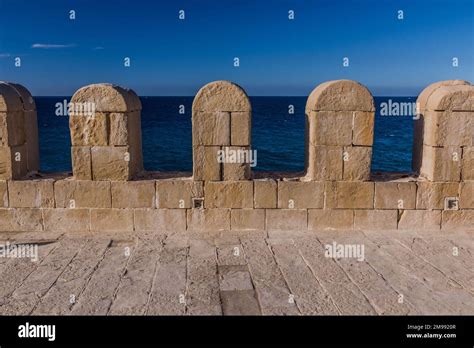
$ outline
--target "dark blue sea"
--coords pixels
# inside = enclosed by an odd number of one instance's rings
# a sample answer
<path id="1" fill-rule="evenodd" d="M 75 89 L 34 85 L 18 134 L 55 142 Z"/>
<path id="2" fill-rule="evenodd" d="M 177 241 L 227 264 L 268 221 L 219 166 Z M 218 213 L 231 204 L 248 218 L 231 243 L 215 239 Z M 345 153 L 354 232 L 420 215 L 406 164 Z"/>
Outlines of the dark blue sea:
<path id="1" fill-rule="evenodd" d="M 300 171 L 304 169 L 304 140 L 305 128 L 304 109 L 307 97 L 251 97 L 253 113 L 252 126 L 252 148 L 257 150 L 257 167 L 253 170 L 270 171 Z M 144 162 L 145 169 L 151 171 L 192 171 L 191 109 L 193 97 L 142 97 L 142 127 Z M 377 111 L 375 126 L 375 138 L 372 165 L 372 171 L 410 171 L 413 134 L 413 118 L 408 116 L 380 116 L 380 105 L 390 99 L 397 102 L 414 102 L 417 97 L 375 97 Z M 69 101 L 69 97 L 36 97 L 40 139 L 41 171 L 46 172 L 56 172 L 71 171 L 70 145 L 70 137 L 68 125 L 68 117 L 55 115 L 55 104 L 65 99 Z M 179 114 L 179 105 L 185 105 L 185 114 Z M 288 105 L 294 105 L 294 114 L 289 114 Z"/>

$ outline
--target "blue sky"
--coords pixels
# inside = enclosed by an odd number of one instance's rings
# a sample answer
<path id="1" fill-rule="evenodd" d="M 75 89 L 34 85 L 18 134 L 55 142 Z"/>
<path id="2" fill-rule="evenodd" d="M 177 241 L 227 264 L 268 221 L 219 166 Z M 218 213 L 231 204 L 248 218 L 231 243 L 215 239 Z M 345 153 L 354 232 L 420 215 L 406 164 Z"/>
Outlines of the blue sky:
<path id="1" fill-rule="evenodd" d="M 308 95 L 315 86 L 324 81 L 345 78 L 357 80 L 368 86 L 374 95 L 416 95 L 426 86 L 434 81 L 459 78 L 474 81 L 474 0 L 226 0 L 112 1 L 70 0 L 44 1 L 0 0 L 0 79 L 22 83 L 35 95 L 70 95 L 80 87 L 91 83 L 110 82 L 130 87 L 142 95 L 194 95 L 201 86 L 210 81 L 224 79 L 238 83 L 251 95 Z M 131 66 L 127 68 L 123 65 L 124 57 L 131 57 Z M 233 67 L 233 57 L 240 57 L 240 68 Z M 178 12 L 185 9 L 186 20 L 178 20 Z M 69 10 L 76 10 L 76 20 L 69 20 Z M 288 20 L 288 10 L 295 10 L 295 20 Z M 397 10 L 404 10 L 404 20 L 397 20 Z M 22 59 L 20 68 L 14 66 L 15 56 Z M 452 66 L 452 57 L 460 59 L 458 68 Z M 349 67 L 343 67 L 343 57 L 349 57 Z"/>

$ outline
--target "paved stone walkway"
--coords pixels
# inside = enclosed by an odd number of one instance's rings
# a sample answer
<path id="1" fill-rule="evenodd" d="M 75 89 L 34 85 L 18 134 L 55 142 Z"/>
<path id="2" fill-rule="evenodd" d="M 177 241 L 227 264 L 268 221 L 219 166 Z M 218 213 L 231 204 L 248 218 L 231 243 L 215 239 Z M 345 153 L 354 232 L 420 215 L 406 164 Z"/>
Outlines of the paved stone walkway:
<path id="1" fill-rule="evenodd" d="M 28 259 L 0 258 L 0 315 L 41 315 L 45 314 L 64 315 L 222 315 L 246 314 L 285 315 L 340 314 L 344 315 L 411 314 L 474 314 L 474 234 L 458 232 L 447 233 L 443 232 L 401 233 L 396 231 L 368 232 L 353 231 L 343 232 L 300 233 L 288 232 L 268 233 L 263 231 L 242 233 L 229 232 L 198 234 L 157 234 L 130 236 L 94 234 L 75 235 L 22 233 L 0 235 L 0 243 L 39 243 L 39 259 L 36 263 Z M 335 258 L 326 257 L 325 245 L 335 246 L 343 247 L 364 253 Z"/>

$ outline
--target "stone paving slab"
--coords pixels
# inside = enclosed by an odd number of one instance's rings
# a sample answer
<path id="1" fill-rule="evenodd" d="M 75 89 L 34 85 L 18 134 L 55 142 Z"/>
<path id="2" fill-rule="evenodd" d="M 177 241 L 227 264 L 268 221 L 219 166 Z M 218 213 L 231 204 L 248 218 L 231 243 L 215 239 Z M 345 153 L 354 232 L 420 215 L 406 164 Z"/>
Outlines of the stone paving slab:
<path id="1" fill-rule="evenodd" d="M 233 231 L 208 232 L 201 234 L 160 232 L 132 235 L 120 235 L 112 233 L 98 235 L 53 233 L 43 236 L 34 233 L 0 234 L 0 244 L 38 244 L 39 257 L 36 263 L 26 258 L 0 257 L 0 315 L 32 314 L 37 315 L 100 315 L 373 315 L 456 314 L 474 314 L 474 239 L 472 234 L 437 231 L 336 231 L 294 232 L 282 231 L 267 233 L 263 230 L 256 233 Z"/>

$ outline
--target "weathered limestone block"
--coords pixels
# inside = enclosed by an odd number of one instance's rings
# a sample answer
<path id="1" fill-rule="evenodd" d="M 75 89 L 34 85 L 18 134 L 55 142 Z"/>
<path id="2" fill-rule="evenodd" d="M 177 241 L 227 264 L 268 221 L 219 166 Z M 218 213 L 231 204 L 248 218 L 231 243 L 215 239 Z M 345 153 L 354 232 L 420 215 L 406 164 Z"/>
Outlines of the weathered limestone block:
<path id="1" fill-rule="evenodd" d="M 320 230 L 349 230 L 353 229 L 354 217 L 354 210 L 344 210 L 322 209 L 308 209 L 308 229 L 317 231 Z"/>
<path id="2" fill-rule="evenodd" d="M 339 146 L 323 146 L 309 145 L 306 160 L 308 162 L 306 175 L 304 180 L 328 181 L 343 180 L 343 147 Z M 313 158 L 313 161 L 309 161 L 309 158 Z"/>
<path id="3" fill-rule="evenodd" d="M 426 111 L 424 115 L 425 130 L 426 132 L 423 140 L 425 145 L 436 146 L 473 146 L 474 122 L 474 112 L 460 112 L 438 111 Z"/>
<path id="4" fill-rule="evenodd" d="M 474 210 L 460 210 L 456 211 L 442 211 L 442 220 L 441 224 L 442 230 L 455 230 L 457 231 L 462 230 L 471 232 L 474 231 Z"/>
<path id="5" fill-rule="evenodd" d="M 71 134 L 73 165 L 73 172 L 76 179 L 106 180 L 127 181 L 143 170 L 143 162 L 141 132 L 141 120 L 140 115 L 141 103 L 135 92 L 116 86 L 108 84 L 94 84 L 79 89 L 71 99 L 72 108 L 69 121 Z"/>
<path id="6" fill-rule="evenodd" d="M 303 231 L 307 230 L 307 209 L 266 209 L 266 219 L 265 226 L 268 231 L 279 231 L 286 230 Z"/>
<path id="7" fill-rule="evenodd" d="M 107 181 L 94 182 L 94 181 L 71 180 L 65 179 L 67 180 L 59 180 L 54 183 L 54 191 L 56 206 L 58 208 L 68 208 L 72 209 L 81 208 L 111 208 L 111 183 Z"/>
<path id="8" fill-rule="evenodd" d="M 278 181 L 278 208 L 287 209 L 298 209 L 319 208 L 323 208 L 324 204 L 324 193 L 325 187 L 323 182 L 311 181 L 313 182 L 287 181 Z"/>
<path id="9" fill-rule="evenodd" d="M 192 120 L 193 140 L 193 145 L 203 145 L 207 146 L 218 145 L 216 146 L 230 145 L 231 137 L 231 117 L 229 112 L 199 112 L 194 115 Z"/>
<path id="10" fill-rule="evenodd" d="M 0 181 L 0 208 L 7 208 L 9 205 L 8 198 L 7 181 Z"/>
<path id="11" fill-rule="evenodd" d="M 0 209 L 0 232 L 35 232 L 43 230 L 42 217 L 42 210 L 35 208 L 12 208 L 8 209 Z"/>
<path id="12" fill-rule="evenodd" d="M 375 198 L 374 203 L 375 209 L 415 209 L 416 205 L 416 193 L 417 187 L 415 182 L 375 182 Z"/>
<path id="13" fill-rule="evenodd" d="M 221 148 L 217 146 L 193 146 L 193 176 L 194 180 L 201 181 L 209 181 L 211 180 L 216 181 L 221 180 L 221 168 L 222 164 L 218 162 L 218 158 L 219 152 Z"/>
<path id="14" fill-rule="evenodd" d="M 353 115 L 352 144 L 358 146 L 373 146 L 374 128 L 375 112 L 358 111 L 354 111 Z"/>
<path id="15" fill-rule="evenodd" d="M 368 89 L 354 81 L 344 80 L 325 82 L 315 88 L 308 98 L 306 106 L 306 175 L 304 180 L 346 180 L 351 181 L 368 180 L 370 175 L 371 149 L 373 142 L 374 115 L 375 109 L 373 99 Z M 336 156 L 340 151 L 338 147 L 344 147 L 345 157 L 352 154 L 354 161 L 342 164 L 340 160 L 342 156 Z M 342 168 L 347 169 L 341 178 Z"/>
<path id="16" fill-rule="evenodd" d="M 310 145 L 329 145 L 338 146 L 351 145 L 352 141 L 352 128 L 353 114 L 349 111 L 342 112 L 332 111 L 312 111 L 307 117 L 307 121 L 309 124 L 309 141 Z"/>
<path id="17" fill-rule="evenodd" d="M 12 208 L 55 208 L 54 190 L 53 188 L 54 180 L 27 180 L 25 181 L 8 181 L 9 206 Z"/>
<path id="18" fill-rule="evenodd" d="M 194 99 L 192 108 L 193 138 L 193 178 L 198 181 L 245 180 L 250 180 L 250 162 L 239 163 L 226 161 L 218 161 L 218 151 L 229 149 L 235 150 L 239 149 L 250 150 L 251 120 L 251 107 L 249 99 L 241 87 L 227 81 L 217 81 L 208 84 L 201 88 Z M 238 147 L 229 147 L 229 145 L 237 145 Z"/>
<path id="19" fill-rule="evenodd" d="M 155 208 L 155 181 L 132 181 L 130 182 L 111 182 L 112 208 Z"/>
<path id="20" fill-rule="evenodd" d="M 253 181 L 240 181 L 236 182 L 228 181 L 222 182 L 206 182 L 204 187 L 205 197 L 204 203 L 206 208 L 253 208 Z"/>
<path id="21" fill-rule="evenodd" d="M 456 85 L 446 86 L 442 86 L 433 91 L 427 101 L 425 111 L 474 111 L 474 88 L 472 85 L 458 84 Z"/>
<path id="22" fill-rule="evenodd" d="M 454 146 L 440 147 L 435 147 L 424 145 L 423 148 L 423 160 L 419 175 L 431 181 L 460 181 L 461 175 L 462 153 L 462 148 Z"/>
<path id="23" fill-rule="evenodd" d="M 340 181 L 338 182 L 327 182 L 325 185 L 325 196 L 326 194 L 325 208 L 330 209 L 373 209 L 374 205 L 374 192 L 375 190 L 373 182 L 348 182 Z"/>
<path id="24" fill-rule="evenodd" d="M 228 81 L 215 81 L 208 84 L 201 88 L 194 99 L 192 109 L 197 112 L 199 111 L 210 112 L 220 111 L 227 112 L 240 112 L 251 111 L 251 104 L 244 90 L 240 86 Z"/>
<path id="25" fill-rule="evenodd" d="M 72 146 L 108 146 L 108 131 L 110 127 L 107 114 L 101 113 L 96 113 L 90 116 L 82 115 L 71 115 L 69 119 L 69 124 L 71 136 L 71 142 Z"/>
<path id="26" fill-rule="evenodd" d="M 245 230 L 265 230 L 265 209 L 231 209 L 231 229 L 244 231 Z"/>
<path id="27" fill-rule="evenodd" d="M 133 209 L 91 209 L 90 213 L 91 215 L 90 223 L 91 227 L 91 231 L 98 232 L 112 231 L 117 232 L 128 232 L 134 230 L 133 213 Z"/>
<path id="28" fill-rule="evenodd" d="M 230 222 L 230 209 L 188 209 L 187 212 L 187 229 L 191 231 L 227 231 L 231 229 Z"/>
<path id="29" fill-rule="evenodd" d="M 251 146 L 251 112 L 232 112 L 231 115 L 231 145 L 236 146 Z"/>
<path id="30" fill-rule="evenodd" d="M 344 147 L 343 158 L 343 180 L 352 181 L 368 181 L 370 178 L 370 173 L 372 153 L 372 147 L 360 146 L 350 146 L 348 147 Z"/>
<path id="31" fill-rule="evenodd" d="M 92 180 L 92 166 L 91 147 L 85 146 L 72 146 L 71 149 L 72 165 L 74 169 L 73 173 L 75 179 L 80 180 Z"/>
<path id="32" fill-rule="evenodd" d="M 403 230 L 419 231 L 420 230 L 439 230 L 441 226 L 441 211 L 437 210 L 400 210 L 399 216 L 398 229 Z"/>
<path id="33" fill-rule="evenodd" d="M 132 154 L 128 151 L 131 149 L 127 146 L 120 147 L 98 146 L 91 147 L 92 171 L 92 180 L 104 180 L 125 181 L 131 179 L 136 174 L 140 172 L 142 168 L 134 166 L 132 166 Z"/>
<path id="34" fill-rule="evenodd" d="M 436 209 L 443 210 L 446 197 L 459 197 L 459 183 L 447 183 L 425 182 L 418 182 L 416 209 Z"/>
<path id="35" fill-rule="evenodd" d="M 472 180 L 474 180 L 474 146 L 468 146 L 463 148 L 462 168 L 461 169 L 461 177 L 463 181 Z"/>
<path id="36" fill-rule="evenodd" d="M 473 209 L 474 207 L 474 181 L 470 181 L 468 182 L 462 182 L 460 185 L 460 190 L 459 205 L 460 209 Z"/>
<path id="37" fill-rule="evenodd" d="M 203 182 L 188 180 L 178 180 L 174 179 L 172 180 L 160 180 L 156 181 L 156 204 L 157 208 L 187 208 L 185 209 L 193 208 L 193 198 L 204 198 Z"/>
<path id="38" fill-rule="evenodd" d="M 135 231 L 172 231 L 177 232 L 186 230 L 186 209 L 135 209 L 134 213 Z"/>
<path id="39" fill-rule="evenodd" d="M 262 180 L 254 180 L 254 208 L 277 208 L 277 188 L 278 186 L 276 180 L 267 179 Z"/>
<path id="40" fill-rule="evenodd" d="M 45 231 L 64 232 L 78 232 L 82 233 L 90 231 L 90 209 L 72 209 L 57 208 L 53 209 L 43 209 L 44 227 Z"/>
<path id="41" fill-rule="evenodd" d="M 19 179 L 27 175 L 28 171 L 27 164 L 27 148 L 25 143 L 23 145 L 11 147 L 6 146 L 0 147 L 0 180 L 14 179 Z"/>
<path id="42" fill-rule="evenodd" d="M 393 230 L 397 229 L 397 210 L 354 210 L 354 228 L 362 230 Z"/>
<path id="43" fill-rule="evenodd" d="M 229 153 L 231 154 L 227 159 L 227 156 L 224 156 L 225 160 L 221 165 L 222 171 L 222 179 L 225 181 L 234 181 L 249 180 L 251 177 L 250 162 L 251 160 L 249 156 L 248 156 L 250 148 L 248 147 L 237 147 L 234 146 L 230 147 L 223 147 L 222 149 L 225 153 Z M 232 157 L 232 154 L 237 154 L 235 157 L 236 161 L 234 161 L 234 157 Z"/>

